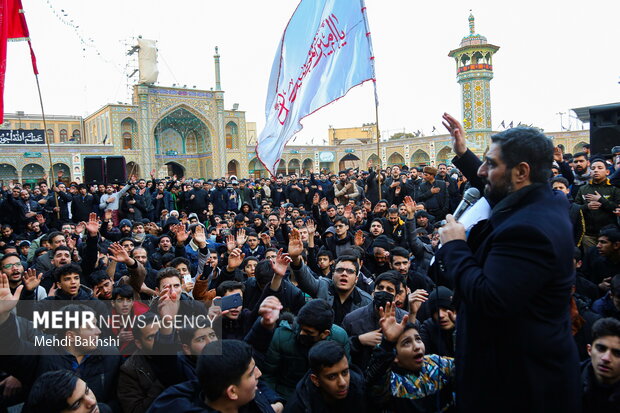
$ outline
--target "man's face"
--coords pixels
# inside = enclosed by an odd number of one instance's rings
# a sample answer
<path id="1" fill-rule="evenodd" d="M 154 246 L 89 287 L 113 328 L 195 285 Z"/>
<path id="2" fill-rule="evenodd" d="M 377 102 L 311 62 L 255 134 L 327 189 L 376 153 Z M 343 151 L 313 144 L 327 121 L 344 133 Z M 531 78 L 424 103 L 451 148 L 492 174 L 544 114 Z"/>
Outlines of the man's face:
<path id="1" fill-rule="evenodd" d="M 442 164 L 438 166 L 438 175 L 442 177 L 445 177 L 447 174 L 447 166 Z"/>
<path id="2" fill-rule="evenodd" d="M 13 232 L 13 229 L 10 227 L 6 227 L 2 229 L 2 235 L 7 238 L 10 237 Z"/>
<path id="3" fill-rule="evenodd" d="M 277 257 L 277 253 L 274 251 L 267 251 L 265 255 L 265 259 L 273 261 L 275 261 L 276 257 Z"/>
<path id="4" fill-rule="evenodd" d="M 337 290 L 344 291 L 350 291 L 355 287 L 357 280 L 358 275 L 354 263 L 349 261 L 342 261 L 336 264 L 332 278 L 334 284 Z"/>
<path id="5" fill-rule="evenodd" d="M 109 185 L 107 186 L 106 187 L 106 194 L 110 195 L 111 194 L 115 191 L 114 190 L 113 186 Z"/>
<path id="6" fill-rule="evenodd" d="M 492 143 L 486 155 L 484 163 L 478 168 L 478 176 L 486 181 L 484 192 L 485 197 L 495 204 L 501 200 L 512 191 L 511 170 L 508 169 L 502 159 L 501 148 L 497 143 Z"/>
<path id="7" fill-rule="evenodd" d="M 336 209 L 332 207 L 327 209 L 327 213 L 328 217 L 333 218 L 336 214 Z"/>
<path id="8" fill-rule="evenodd" d="M 106 279 L 95 286 L 95 292 L 99 292 L 98 298 L 108 300 L 112 299 L 112 291 L 114 286 L 113 282 L 109 279 Z"/>
<path id="9" fill-rule="evenodd" d="M 598 238 L 597 249 L 599 254 L 605 257 L 609 257 L 617 253 L 620 247 L 619 243 L 612 243 L 607 236 L 601 236 Z"/>
<path id="10" fill-rule="evenodd" d="M 363 210 L 359 209 L 361 210 L 356 210 L 354 214 L 356 222 L 361 223 L 364 219 L 364 215 Z"/>
<path id="11" fill-rule="evenodd" d="M 382 234 L 384 231 L 383 227 L 380 222 L 376 221 L 374 222 L 372 222 L 370 228 L 370 233 L 375 237 L 376 237 Z"/>
<path id="12" fill-rule="evenodd" d="M 179 272 L 182 278 L 186 275 L 190 275 L 190 271 L 188 267 L 185 263 L 180 263 L 175 267 Z"/>
<path id="13" fill-rule="evenodd" d="M 171 241 L 170 238 L 166 237 L 164 237 L 160 240 L 159 245 L 160 249 L 165 252 L 170 251 L 172 247 Z"/>
<path id="14" fill-rule="evenodd" d="M 424 359 L 425 347 L 420 335 L 414 327 L 404 332 L 398 339 L 396 345 L 397 356 L 395 360 L 399 367 L 418 373 L 423 365 Z"/>
<path id="15" fill-rule="evenodd" d="M 324 396 L 329 400 L 341 400 L 346 398 L 348 394 L 350 382 L 349 364 L 345 355 L 339 362 L 329 367 L 323 367 L 318 375 L 312 374 L 311 379 L 314 385 L 320 389 Z"/>
<path id="16" fill-rule="evenodd" d="M 258 247 L 259 243 L 259 240 L 257 236 L 252 235 L 247 238 L 247 243 L 250 248 L 252 250 Z"/>
<path id="17" fill-rule="evenodd" d="M 66 246 L 66 240 L 63 235 L 58 235 L 51 239 L 50 240 L 50 245 L 51 249 L 54 249 L 58 247 L 59 246 Z"/>
<path id="18" fill-rule="evenodd" d="M 450 330 L 454 328 L 455 324 L 451 319 L 457 316 L 454 311 L 449 309 L 444 308 L 440 308 L 439 311 L 433 314 L 433 319 L 438 322 L 439 325 L 442 330 Z"/>
<path id="19" fill-rule="evenodd" d="M 175 276 L 168 277 L 160 280 L 159 288 L 159 292 L 166 288 L 170 291 L 175 293 L 177 302 L 181 298 L 182 289 L 181 280 Z"/>
<path id="20" fill-rule="evenodd" d="M 380 281 L 376 286 L 375 284 L 374 292 L 377 292 L 384 291 L 394 295 L 396 294 L 396 289 L 394 285 L 390 282 L 383 280 L 385 281 Z"/>
<path id="21" fill-rule="evenodd" d="M 132 253 L 130 252 L 134 249 L 134 245 L 133 242 L 129 241 L 124 241 L 121 245 L 128 253 Z"/>
<path id="22" fill-rule="evenodd" d="M 329 268 L 332 262 L 329 257 L 325 255 L 322 255 L 317 258 L 317 263 L 318 267 L 322 270 L 325 270 Z"/>
<path id="23" fill-rule="evenodd" d="M 263 206 L 263 211 L 265 215 L 267 215 L 271 213 L 271 206 L 267 204 Z"/>
<path id="24" fill-rule="evenodd" d="M 399 206 L 399 215 L 402 216 L 406 216 L 407 214 L 407 210 L 405 206 L 404 205 L 400 205 L 402 206 Z"/>
<path id="25" fill-rule="evenodd" d="M 133 226 L 132 231 L 135 234 L 140 234 L 145 233 L 145 230 L 144 225 L 140 224 L 137 224 Z"/>
<path id="26" fill-rule="evenodd" d="M 553 185 L 553 189 L 556 190 L 560 191 L 567 195 L 571 192 L 570 191 L 562 182 L 554 182 Z"/>
<path id="27" fill-rule="evenodd" d="M 63 275 L 58 283 L 58 288 L 67 294 L 71 296 L 75 296 L 78 294 L 80 286 L 80 275 L 75 273 L 71 274 L 67 274 Z"/>
<path id="28" fill-rule="evenodd" d="M 112 301 L 112 305 L 118 315 L 119 314 L 125 316 L 130 314 L 133 307 L 133 299 L 119 296 Z"/>
<path id="29" fill-rule="evenodd" d="M 152 351 L 154 345 L 154 341 L 157 334 L 159 330 L 159 324 L 155 323 L 145 323 L 144 327 L 140 329 L 140 338 L 134 338 L 134 342 L 138 348 L 147 354 Z"/>
<path id="30" fill-rule="evenodd" d="M 389 213 L 388 215 L 388 219 L 391 224 L 393 225 L 397 225 L 399 220 L 399 214 L 397 213 Z"/>
<path id="31" fill-rule="evenodd" d="M 20 196 L 20 192 L 21 192 L 20 188 L 13 188 L 12 190 L 12 194 L 13 198 L 19 198 Z"/>
<path id="32" fill-rule="evenodd" d="M 63 265 L 67 264 L 71 262 L 71 256 L 69 251 L 64 250 L 60 250 L 55 252 L 54 257 L 53 255 L 52 263 L 54 267 L 59 267 Z"/>
<path id="33" fill-rule="evenodd" d="M 147 254 L 146 250 L 142 248 L 137 248 L 139 249 L 134 249 L 133 254 L 132 254 L 134 259 L 139 262 L 145 267 L 148 261 Z"/>
<path id="34" fill-rule="evenodd" d="M 279 218 L 274 215 L 270 215 L 268 218 L 269 223 L 272 227 L 277 228 L 279 225 Z"/>
<path id="35" fill-rule="evenodd" d="M 29 195 L 28 191 L 24 190 L 23 189 L 20 193 L 20 198 L 25 201 L 27 201 L 29 199 Z"/>
<path id="36" fill-rule="evenodd" d="M 72 226 L 69 224 L 64 224 L 61 228 L 61 232 L 66 236 L 72 234 L 73 230 Z"/>
<path id="37" fill-rule="evenodd" d="M 42 182 L 39 186 L 39 190 L 40 189 L 42 193 L 47 193 L 48 188 L 47 184 L 43 183 Z"/>
<path id="38" fill-rule="evenodd" d="M 391 172 L 392 177 L 395 179 L 397 179 L 399 177 L 400 173 L 400 168 L 397 166 L 393 166 Z"/>
<path id="39" fill-rule="evenodd" d="M 389 254 L 387 254 L 387 252 L 384 248 L 376 247 L 373 250 L 373 254 L 376 262 L 379 264 L 387 264 L 389 260 Z"/>
<path id="40" fill-rule="evenodd" d="M 234 320 L 238 319 L 241 313 L 243 307 L 242 306 L 238 306 L 238 307 L 230 309 L 229 312 L 224 315 L 226 317 L 230 319 Z M 241 289 L 237 289 L 235 290 L 227 291 L 223 296 L 227 296 L 235 294 L 240 294 L 242 299 L 243 297 L 243 293 Z"/>
<path id="41" fill-rule="evenodd" d="M 21 280 L 24 269 L 20 260 L 18 257 L 8 257 L 2 262 L 2 266 L 0 267 L 0 271 L 5 274 L 11 283 L 17 283 Z"/>
<path id="42" fill-rule="evenodd" d="M 291 211 L 291 217 L 294 218 L 294 219 L 299 217 L 300 215 L 299 210 L 295 209 Z"/>
<path id="43" fill-rule="evenodd" d="M 262 374 L 255 362 L 252 358 L 246 371 L 245 371 L 240 380 L 238 385 L 234 385 L 236 394 L 238 395 L 238 399 L 234 401 L 236 406 L 242 406 L 247 404 L 253 400 L 256 394 L 258 381 Z"/>
<path id="44" fill-rule="evenodd" d="M 342 216 L 343 215 L 344 215 L 345 210 L 345 206 L 343 204 L 339 204 L 337 207 L 337 214 Z"/>
<path id="45" fill-rule="evenodd" d="M 341 222 L 337 222 L 334 226 L 335 227 L 336 235 L 339 237 L 344 237 L 346 234 L 348 230 L 349 226 Z"/>
<path id="46" fill-rule="evenodd" d="M 588 169 L 589 165 L 589 161 L 583 156 L 578 156 L 580 157 L 575 157 L 573 161 L 574 163 L 574 168 L 577 173 L 582 174 Z"/>
<path id="47" fill-rule="evenodd" d="M 383 213 L 387 211 L 387 204 L 384 202 L 380 202 L 378 203 L 377 204 L 379 213 Z"/>
<path id="48" fill-rule="evenodd" d="M 426 228 L 428 224 L 428 218 L 425 216 L 421 216 L 423 215 L 419 216 L 416 219 L 417 226 L 422 228 Z"/>
<path id="49" fill-rule="evenodd" d="M 588 352 L 591 358 L 592 365 L 596 379 L 600 384 L 611 385 L 620 381 L 620 337 L 614 336 L 604 336 L 597 339 L 590 345 L 588 345 Z"/>
<path id="50" fill-rule="evenodd" d="M 244 271 L 248 278 L 249 277 L 254 277 L 255 273 L 255 269 L 257 265 L 257 261 L 251 260 L 249 260 L 246 264 L 244 268 Z"/>
<path id="51" fill-rule="evenodd" d="M 397 271 L 401 274 L 406 276 L 409 272 L 410 266 L 410 261 L 406 257 L 396 256 L 396 255 L 392 257 L 392 269 L 396 270 Z"/>
<path id="52" fill-rule="evenodd" d="M 606 167 L 604 163 L 601 161 L 597 161 L 591 164 L 591 173 L 592 179 L 595 183 L 599 183 L 603 181 L 608 177 L 609 171 Z"/>
<path id="53" fill-rule="evenodd" d="M 432 182 L 430 181 L 434 180 L 434 175 L 430 174 L 426 172 L 423 172 L 423 179 L 427 182 Z"/>
<path id="54" fill-rule="evenodd" d="M 217 336 L 212 328 L 208 327 L 204 328 L 199 328 L 195 330 L 193 337 L 189 345 L 183 344 L 183 350 L 186 355 L 199 356 L 206 345 L 214 341 L 218 341 Z"/>
<path id="55" fill-rule="evenodd" d="M 345 183 L 345 181 L 347 177 L 348 176 L 344 173 L 340 173 L 339 176 L 339 180 L 340 178 L 341 183 Z"/>
<path id="56" fill-rule="evenodd" d="M 96 396 L 93 392 L 82 379 L 78 379 L 72 394 L 65 400 L 69 408 L 61 410 L 61 413 L 99 413 Z"/>

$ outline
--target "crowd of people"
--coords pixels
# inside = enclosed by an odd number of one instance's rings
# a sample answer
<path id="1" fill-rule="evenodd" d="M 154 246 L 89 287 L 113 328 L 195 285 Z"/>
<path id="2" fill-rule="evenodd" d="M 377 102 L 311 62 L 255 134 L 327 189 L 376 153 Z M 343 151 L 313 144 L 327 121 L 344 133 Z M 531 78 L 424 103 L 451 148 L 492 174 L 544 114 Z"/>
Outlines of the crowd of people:
<path id="1" fill-rule="evenodd" d="M 0 203 L 0 389 L 2 410 L 21 405 L 24 412 L 381 412 L 426 412 L 455 411 L 465 392 L 480 392 L 473 376 L 467 391 L 456 384 L 460 363 L 456 331 L 459 303 L 459 287 L 435 259 L 441 246 L 439 228 L 459 204 L 466 189 L 477 183 L 454 166 L 442 163 L 436 166 L 371 168 L 239 179 L 235 176 L 210 179 L 175 177 L 130 178 L 126 185 L 86 185 L 45 179 L 35 184 L 4 183 Z M 556 146 L 543 189 L 564 195 L 574 239 L 561 241 L 572 258 L 572 293 L 565 307 L 574 339 L 564 344 L 578 352 L 583 412 L 620 412 L 620 146 L 612 157 L 590 156 L 587 144 L 583 152 L 568 154 Z M 34 328 L 31 310 L 66 301 L 65 310 L 119 316 L 126 322 L 114 328 L 78 326 L 53 332 Z M 213 316 L 219 323 L 211 327 L 181 328 L 156 324 L 132 325 L 127 321 L 138 315 L 148 320 L 181 314 Z M 58 347 L 35 346 L 36 340 L 53 334 L 66 340 Z M 514 313 L 508 310 L 494 321 L 510 328 Z M 528 267 L 527 232 L 522 247 L 524 272 Z M 77 344 L 87 338 L 114 338 L 86 346 Z M 494 168 L 491 154 L 483 159 L 485 167 Z M 508 365 L 512 363 L 510 353 L 497 355 Z M 496 377 L 503 384 L 519 387 L 508 378 Z M 490 366 L 477 365 L 479 376 Z M 514 294 L 522 300 L 537 299 L 520 294 Z M 495 411 L 511 411 L 498 405 Z"/>

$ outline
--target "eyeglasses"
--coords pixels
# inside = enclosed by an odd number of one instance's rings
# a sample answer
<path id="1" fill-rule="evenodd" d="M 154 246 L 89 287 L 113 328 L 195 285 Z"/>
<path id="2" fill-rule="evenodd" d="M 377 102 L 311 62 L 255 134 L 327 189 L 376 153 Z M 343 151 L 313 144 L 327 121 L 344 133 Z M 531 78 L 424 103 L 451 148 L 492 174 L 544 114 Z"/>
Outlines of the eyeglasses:
<path id="1" fill-rule="evenodd" d="M 338 267 L 340 268 L 335 268 L 334 273 L 337 274 L 342 274 L 346 272 L 348 275 L 352 275 L 356 273 L 356 269 L 346 268 Z"/>
<path id="2" fill-rule="evenodd" d="M 18 263 L 13 263 L 5 264 L 3 265 L 3 269 L 9 270 L 13 268 L 14 267 L 22 267 L 22 263 L 20 262 L 16 262 Z"/>

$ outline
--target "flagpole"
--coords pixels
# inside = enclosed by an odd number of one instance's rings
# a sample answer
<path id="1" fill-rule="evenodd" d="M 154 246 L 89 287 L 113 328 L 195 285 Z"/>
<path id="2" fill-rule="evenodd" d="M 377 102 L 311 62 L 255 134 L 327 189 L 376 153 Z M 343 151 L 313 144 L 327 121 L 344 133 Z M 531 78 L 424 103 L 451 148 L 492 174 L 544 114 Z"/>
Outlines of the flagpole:
<path id="1" fill-rule="evenodd" d="M 381 188 L 382 184 L 381 179 L 381 166 L 380 143 L 380 132 L 378 118 L 378 103 L 379 102 L 375 101 L 375 120 L 377 132 L 377 145 L 378 167 L 377 175 L 378 187 L 378 199 L 381 200 L 382 198 Z M 375 93 L 376 91 L 376 83 L 372 82 L 375 84 Z"/>
<path id="2" fill-rule="evenodd" d="M 38 77 L 38 73 L 35 73 L 35 77 L 40 101 L 44 131 L 44 135 L 47 147 L 50 167 L 50 174 L 54 174 L 53 167 L 52 157 L 51 150 L 49 140 L 47 136 L 47 131 L 46 120 L 44 110 L 40 85 Z M 58 197 L 58 193 L 53 190 L 57 210 L 56 213 L 57 219 L 60 220 L 60 211 Z M 56 186 L 55 182 L 53 186 Z"/>

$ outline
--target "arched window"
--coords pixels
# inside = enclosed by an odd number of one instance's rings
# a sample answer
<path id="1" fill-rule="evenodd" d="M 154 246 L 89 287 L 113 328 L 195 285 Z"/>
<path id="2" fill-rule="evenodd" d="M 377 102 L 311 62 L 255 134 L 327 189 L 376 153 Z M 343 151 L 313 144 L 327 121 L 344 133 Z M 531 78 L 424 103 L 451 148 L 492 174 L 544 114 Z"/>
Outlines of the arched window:
<path id="1" fill-rule="evenodd" d="M 81 133 L 79 129 L 74 129 L 72 133 L 72 140 L 73 140 L 79 143 L 81 140 Z"/>
<path id="2" fill-rule="evenodd" d="M 60 132 L 60 142 L 63 143 L 67 141 L 67 135 L 68 137 L 67 130 L 65 129 L 61 129 Z"/>
<path id="3" fill-rule="evenodd" d="M 54 130 L 52 129 L 47 129 L 46 134 L 47 141 L 50 143 L 54 143 Z"/>
<path id="4" fill-rule="evenodd" d="M 129 132 L 124 132 L 123 135 L 123 149 L 132 149 L 132 134 Z"/>
<path id="5" fill-rule="evenodd" d="M 238 141 L 238 129 L 237 124 L 231 121 L 226 124 L 225 132 L 226 140 L 226 149 L 238 149 L 239 146 Z"/>

